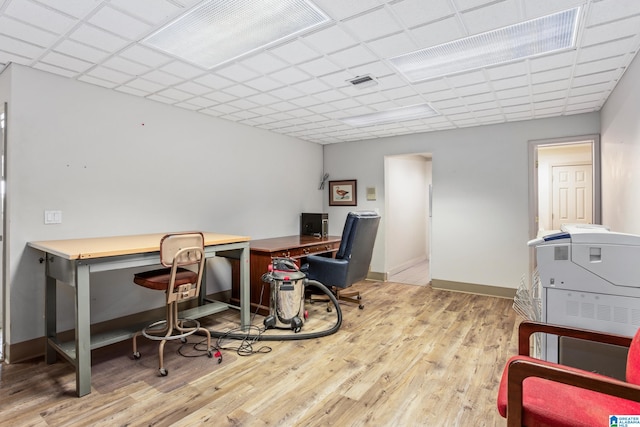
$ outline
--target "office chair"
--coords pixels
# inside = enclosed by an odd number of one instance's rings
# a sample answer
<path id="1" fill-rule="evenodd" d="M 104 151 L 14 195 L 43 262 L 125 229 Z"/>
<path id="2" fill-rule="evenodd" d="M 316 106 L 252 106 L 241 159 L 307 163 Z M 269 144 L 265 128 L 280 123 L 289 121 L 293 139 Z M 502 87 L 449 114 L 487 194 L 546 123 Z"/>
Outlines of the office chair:
<path id="1" fill-rule="evenodd" d="M 623 336 L 568 327 L 525 321 L 519 327 L 519 354 L 510 358 L 503 372 L 497 402 L 499 413 L 507 418 L 507 427 L 524 426 L 610 426 L 610 416 L 640 414 L 640 329 L 633 338 Z M 626 366 L 626 382 L 609 377 L 575 368 L 533 358 L 529 356 L 529 338 L 534 332 L 539 332 L 622 346 L 629 348 Z"/>
<path id="2" fill-rule="evenodd" d="M 346 219 L 339 248 L 334 259 L 317 255 L 309 255 L 303 270 L 309 279 L 318 281 L 332 290 L 338 300 L 344 300 L 358 303 L 360 310 L 364 308 L 359 291 L 348 290 L 351 285 L 366 278 L 369 270 L 380 217 L 376 212 L 364 211 L 360 212 L 350 212 Z M 328 305 L 327 311 L 331 310 L 332 306 Z"/>
<path id="3" fill-rule="evenodd" d="M 200 327 L 200 323 L 194 319 L 178 319 L 178 303 L 199 297 L 203 273 L 205 265 L 204 248 L 204 237 L 202 233 L 193 233 L 178 233 L 165 235 L 160 241 L 160 257 L 163 268 L 139 273 L 134 275 L 134 283 L 147 288 L 166 292 L 166 315 L 165 319 L 153 323 L 144 328 L 133 336 L 133 357 L 138 360 L 141 356 L 137 349 L 137 336 L 142 335 L 150 340 L 160 341 L 159 348 L 159 371 L 161 376 L 168 376 L 168 371 L 164 368 L 163 357 L 164 344 L 169 340 L 179 339 L 186 343 L 186 337 L 199 331 L 205 334 L 207 341 L 207 356 L 212 357 L 210 332 L 205 328 Z"/>

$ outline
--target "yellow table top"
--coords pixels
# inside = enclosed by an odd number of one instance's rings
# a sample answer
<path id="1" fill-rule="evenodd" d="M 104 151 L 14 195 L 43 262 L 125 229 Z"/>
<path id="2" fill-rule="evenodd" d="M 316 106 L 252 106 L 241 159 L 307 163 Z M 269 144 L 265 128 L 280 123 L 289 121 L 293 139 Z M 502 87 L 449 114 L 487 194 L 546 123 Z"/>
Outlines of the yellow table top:
<path id="1" fill-rule="evenodd" d="M 143 253 L 159 251 L 161 238 L 168 233 L 156 233 L 151 234 L 88 238 L 42 241 L 29 242 L 27 246 L 71 260 L 86 259 Z M 205 246 L 244 242 L 249 241 L 251 237 L 204 232 Z"/>

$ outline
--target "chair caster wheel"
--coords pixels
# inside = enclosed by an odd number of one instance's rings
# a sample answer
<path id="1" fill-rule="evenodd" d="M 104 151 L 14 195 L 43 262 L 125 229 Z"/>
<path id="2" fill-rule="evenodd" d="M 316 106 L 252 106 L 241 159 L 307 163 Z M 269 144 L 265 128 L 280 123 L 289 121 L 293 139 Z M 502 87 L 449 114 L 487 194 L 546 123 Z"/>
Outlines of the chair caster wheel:
<path id="1" fill-rule="evenodd" d="M 328 306 L 326 309 L 327 312 L 332 312 L 332 308 Z"/>
<path id="2" fill-rule="evenodd" d="M 359 305 L 359 309 L 362 309 L 360 310 L 364 309 L 364 305 L 362 304 L 361 304 Z"/>
<path id="3" fill-rule="evenodd" d="M 168 371 L 164 368 L 160 368 L 159 371 L 160 375 L 164 377 L 168 375 Z"/>
<path id="4" fill-rule="evenodd" d="M 362 296 L 361 295 L 357 295 L 357 300 L 361 300 L 362 298 Z"/>
<path id="5" fill-rule="evenodd" d="M 208 350 L 207 352 L 207 356 L 208 358 L 212 358 L 213 356 L 213 354 L 211 350 Z"/>
<path id="6" fill-rule="evenodd" d="M 187 339 L 186 337 L 182 337 L 180 340 L 182 344 L 183 344 L 187 343 Z"/>
<path id="7" fill-rule="evenodd" d="M 141 358 L 141 356 L 140 352 L 137 352 L 137 351 L 133 353 L 133 359 L 137 360 Z"/>

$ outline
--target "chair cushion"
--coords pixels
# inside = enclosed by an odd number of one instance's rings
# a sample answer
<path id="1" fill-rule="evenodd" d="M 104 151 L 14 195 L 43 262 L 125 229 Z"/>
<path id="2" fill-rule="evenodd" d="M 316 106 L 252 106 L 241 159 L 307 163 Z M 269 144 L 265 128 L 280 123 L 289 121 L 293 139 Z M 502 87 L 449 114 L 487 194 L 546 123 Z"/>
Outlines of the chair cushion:
<path id="1" fill-rule="evenodd" d="M 523 425 L 529 426 L 582 427 L 609 426 L 609 415 L 633 415 L 640 414 L 640 403 L 627 400 L 596 392 L 535 377 L 529 377 L 523 381 Z M 558 366 L 556 364 L 535 359 L 525 356 L 514 356 L 508 362 L 503 372 L 498 395 L 498 411 L 505 418 L 507 411 L 507 389 L 508 367 L 512 360 L 519 359 L 533 361 L 551 366 Z M 585 372 L 580 369 L 564 366 L 567 370 L 577 372 Z M 593 372 L 594 376 L 608 378 Z"/>
<path id="2" fill-rule="evenodd" d="M 166 291 L 169 285 L 171 269 L 169 268 L 163 268 L 165 269 L 152 270 L 134 274 L 134 283 L 147 288 Z M 176 275 L 174 288 L 175 288 L 181 285 L 192 283 L 196 283 L 198 277 L 197 273 L 182 268 L 178 268 Z"/>

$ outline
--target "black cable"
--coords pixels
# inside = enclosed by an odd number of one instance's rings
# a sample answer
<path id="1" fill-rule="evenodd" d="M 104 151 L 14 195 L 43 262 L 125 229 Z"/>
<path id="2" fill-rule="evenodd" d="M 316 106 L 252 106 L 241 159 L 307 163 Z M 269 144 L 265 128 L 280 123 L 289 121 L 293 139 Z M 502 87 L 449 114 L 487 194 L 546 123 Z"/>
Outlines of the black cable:
<path id="1" fill-rule="evenodd" d="M 267 335 L 263 334 L 264 330 L 251 325 L 246 332 L 240 334 L 232 332 L 241 330 L 241 328 L 236 328 L 226 332 L 221 332 L 209 330 L 212 337 L 233 339 L 238 340 L 250 340 L 251 344 L 257 341 L 278 341 L 297 340 L 312 339 L 330 335 L 338 331 L 342 323 L 342 314 L 339 302 L 331 290 L 321 283 L 314 280 L 305 279 L 304 285 L 315 287 L 327 295 L 335 307 L 337 316 L 336 322 L 332 327 L 327 330 L 323 331 L 307 333 L 298 333 L 286 335 Z M 259 331 L 257 335 L 251 335 L 250 332 L 253 329 Z"/>

